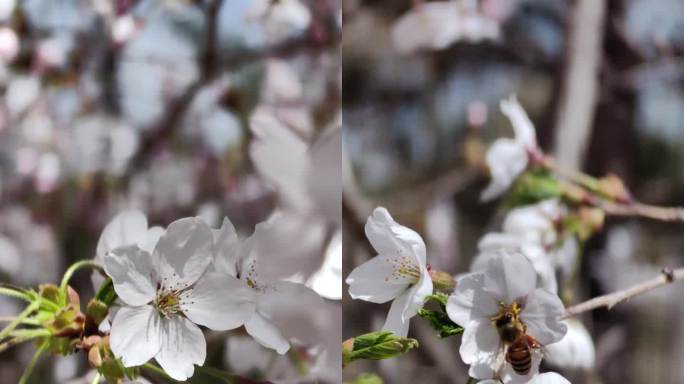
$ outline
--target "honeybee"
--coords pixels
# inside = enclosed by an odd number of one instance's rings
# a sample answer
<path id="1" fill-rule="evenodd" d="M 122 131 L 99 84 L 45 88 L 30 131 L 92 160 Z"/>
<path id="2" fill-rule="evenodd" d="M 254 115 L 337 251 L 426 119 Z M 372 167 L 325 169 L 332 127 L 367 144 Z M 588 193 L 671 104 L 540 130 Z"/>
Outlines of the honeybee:
<path id="1" fill-rule="evenodd" d="M 496 327 L 505 350 L 505 360 L 510 363 L 514 371 L 520 375 L 526 375 L 530 371 L 532 363 L 532 353 L 533 349 L 540 349 L 542 346 L 538 341 L 526 333 L 527 326 L 520 320 L 518 307 L 507 308 L 492 320 Z"/>

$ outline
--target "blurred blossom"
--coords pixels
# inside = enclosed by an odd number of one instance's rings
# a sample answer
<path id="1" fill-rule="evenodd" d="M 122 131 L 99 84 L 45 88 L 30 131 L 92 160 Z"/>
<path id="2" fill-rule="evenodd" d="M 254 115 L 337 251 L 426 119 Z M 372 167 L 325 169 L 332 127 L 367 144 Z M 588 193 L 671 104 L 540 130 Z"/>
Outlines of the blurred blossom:
<path id="1" fill-rule="evenodd" d="M 595 350 L 594 343 L 590 334 L 583 324 L 578 319 L 569 319 L 564 321 L 567 327 L 568 331 L 566 335 L 559 342 L 546 346 L 546 355 L 547 361 L 555 366 L 563 368 L 575 368 L 590 369 L 594 367 L 595 361 Z"/>
<path id="2" fill-rule="evenodd" d="M 62 175 L 62 168 L 60 158 L 54 153 L 48 152 L 42 154 L 39 159 L 36 170 L 34 183 L 36 188 L 39 193 L 47 193 L 53 191 L 57 186 Z"/>
<path id="3" fill-rule="evenodd" d="M 11 61 L 15 58 L 19 51 L 19 41 L 16 34 L 13 29 L 5 27 L 0 27 L 0 60 L 3 64 Z"/>
<path id="4" fill-rule="evenodd" d="M 61 30 L 73 32 L 87 28 L 88 24 L 94 20 L 94 15 L 91 11 L 90 7 L 83 6 L 84 2 L 73 0 L 23 0 L 21 5 L 28 19 L 29 24 L 34 28 L 45 30 Z"/>
<path id="5" fill-rule="evenodd" d="M 251 8 L 247 16 L 251 20 L 258 22 L 263 26 L 267 40 L 271 43 L 276 43 L 301 34 L 308 28 L 311 21 L 311 12 L 308 7 L 299 0 L 280 0 L 276 2 L 269 0 L 254 0 Z"/>
<path id="6" fill-rule="evenodd" d="M 187 206 L 193 202 L 197 191 L 196 176 L 197 172 L 191 160 L 182 158 L 166 156 L 155 160 L 144 172 L 136 174 L 131 181 L 129 200 L 132 206 L 145 207 L 148 212 L 158 212 L 176 207 Z"/>
<path id="7" fill-rule="evenodd" d="M 112 38 L 115 43 L 119 44 L 123 44 L 127 42 L 133 38 L 140 28 L 135 18 L 131 14 L 127 14 L 122 16 L 115 19 L 112 26 Z"/>
<path id="8" fill-rule="evenodd" d="M 314 273 L 307 282 L 307 286 L 311 288 L 324 298 L 335 300 L 341 300 L 342 296 L 342 288 L 341 284 L 342 278 L 342 231 L 336 233 L 326 249 L 323 263 L 320 269 Z"/>
<path id="9" fill-rule="evenodd" d="M 12 14 L 16 5 L 16 0 L 0 0 L 0 21 L 4 21 L 8 19 Z"/>
<path id="10" fill-rule="evenodd" d="M 230 335 L 226 341 L 226 350 L 225 361 L 231 372 L 248 377 L 267 377 L 274 379 L 292 378 L 297 376 L 295 367 L 287 357 L 276 355 L 270 350 L 255 342 L 253 338 L 239 335 Z"/>
<path id="11" fill-rule="evenodd" d="M 41 90 L 40 79 L 33 76 L 18 76 L 13 78 L 9 84 L 5 94 L 6 103 L 10 117 L 13 118 L 22 113 L 27 109 L 38 99 L 40 90 Z"/>
<path id="12" fill-rule="evenodd" d="M 393 27 L 392 36 L 395 47 L 402 53 L 411 53 L 425 49 L 443 49 L 458 41 L 478 42 L 482 40 L 496 40 L 499 36 L 499 26 L 498 22 L 485 16 L 478 11 L 476 4 L 470 1 L 457 1 L 432 2 L 419 4 L 398 20 Z"/>
<path id="13" fill-rule="evenodd" d="M 0 234 L 4 234 L 4 239 L 11 242 L 19 252 L 20 273 L 11 275 L 13 283 L 24 285 L 33 285 L 47 281 L 56 281 L 57 274 L 61 269 L 61 263 L 59 257 L 55 235 L 50 227 L 35 222 L 27 209 L 22 207 L 9 207 L 0 211 Z M 41 268 L 35 268 L 38 264 Z"/>
<path id="14" fill-rule="evenodd" d="M 254 0 L 236 0 L 228 2 L 224 2 L 219 12 L 218 35 L 222 45 L 228 48 L 247 48 L 254 49 L 263 46 L 265 42 L 264 32 L 260 25 L 249 20 L 249 14 L 253 6 Z"/>
<path id="15" fill-rule="evenodd" d="M 73 42 L 69 35 L 57 35 L 59 36 L 44 39 L 38 43 L 36 56 L 37 55 L 39 66 L 48 68 L 57 67 L 63 67 L 66 63 L 69 52 L 72 48 Z"/>
<path id="16" fill-rule="evenodd" d="M 126 168 L 129 159 L 136 153 L 139 142 L 138 132 L 118 119 L 104 115 L 98 115 L 94 114 L 77 120 L 73 124 L 73 128 L 67 131 L 71 134 L 65 135 L 67 139 L 63 143 L 64 157 L 70 161 L 70 165 L 78 173 L 91 173 L 101 171 L 116 175 L 120 175 Z"/>

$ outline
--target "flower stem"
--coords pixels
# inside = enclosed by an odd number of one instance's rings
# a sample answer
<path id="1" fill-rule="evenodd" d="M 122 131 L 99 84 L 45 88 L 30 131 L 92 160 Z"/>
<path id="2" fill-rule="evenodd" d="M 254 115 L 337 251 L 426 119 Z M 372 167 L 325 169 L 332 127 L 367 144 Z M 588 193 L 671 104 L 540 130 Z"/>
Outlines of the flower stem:
<path id="1" fill-rule="evenodd" d="M 13 287 L 5 284 L 1 284 L 3 285 L 0 285 L 0 295 L 17 298 L 20 299 L 31 302 L 31 298 L 24 291 L 19 288 Z"/>
<path id="2" fill-rule="evenodd" d="M 197 371 L 207 375 L 221 380 L 226 383 L 231 384 L 235 382 L 235 377 L 234 375 L 219 369 L 207 366 L 198 366 Z"/>
<path id="3" fill-rule="evenodd" d="M 29 378 L 34 368 L 40 357 L 44 351 L 47 347 L 47 342 L 41 343 L 33 357 L 25 369 L 18 383 L 19 384 L 25 384 Z"/>
<path id="4" fill-rule="evenodd" d="M 22 321 L 32 314 L 36 310 L 37 310 L 39 306 L 39 302 L 33 302 L 21 313 L 0 332 L 0 340 L 2 340 L 8 336 L 16 327 L 22 323 Z"/>
<path id="5" fill-rule="evenodd" d="M 100 264 L 95 262 L 91 260 L 82 260 L 71 265 L 64 274 L 59 288 L 65 298 L 67 297 L 67 293 L 66 293 L 68 282 L 77 271 L 84 268 L 92 268 L 104 273 L 104 269 Z"/>

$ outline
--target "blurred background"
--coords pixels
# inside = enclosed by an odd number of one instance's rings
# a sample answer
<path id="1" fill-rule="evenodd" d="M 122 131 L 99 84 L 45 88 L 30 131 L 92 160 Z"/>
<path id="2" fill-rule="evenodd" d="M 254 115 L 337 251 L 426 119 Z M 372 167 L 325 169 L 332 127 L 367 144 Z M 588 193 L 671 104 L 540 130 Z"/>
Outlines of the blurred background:
<path id="1" fill-rule="evenodd" d="M 336 0 L 24 0 L 0 0 L 0 281 L 26 287 L 58 282 L 65 269 L 74 261 L 93 258 L 100 231 L 115 214 L 126 208 L 139 208 L 147 214 L 151 225 L 166 225 L 181 217 L 199 215 L 216 229 L 227 215 L 241 234 L 250 235 L 256 223 L 274 217 L 290 225 L 277 225 L 279 241 L 304 240 L 273 256 L 291 268 L 305 271 L 294 277 L 315 289 L 326 301 L 324 308 L 306 309 L 308 320 L 294 326 L 321 342 L 297 345 L 289 356 L 277 357 L 237 331 L 227 334 L 209 334 L 208 364 L 253 378 L 295 382 L 304 375 L 321 382 L 334 382 L 340 373 L 326 365 L 339 360 L 341 247 L 339 197 L 341 70 L 339 54 L 341 31 L 341 4 Z M 32 378 L 33 383 L 84 383 L 89 377 L 86 357 L 79 355 L 42 359 Z M 24 344 L 0 354 L 0 383 L 16 383 L 36 348 Z M 93 294 L 88 273 L 79 273 L 73 281 L 83 300 Z M 19 313 L 20 302 L 0 297 L 0 317 Z M 296 204 L 290 190 L 298 192 L 308 205 Z M 212 383 L 207 377 L 196 377 L 193 382 Z"/>
<path id="2" fill-rule="evenodd" d="M 366 239 L 362 228 L 374 205 L 386 206 L 398 222 L 419 231 L 428 244 L 428 261 L 434 268 L 455 274 L 467 271 L 481 236 L 499 227 L 502 216 L 497 203 L 481 204 L 478 197 L 488 180 L 481 162 L 482 150 L 497 137 L 513 135 L 508 121 L 499 111 L 499 101 L 514 92 L 536 125 L 540 146 L 563 164 L 599 176 L 614 172 L 623 179 L 638 200 L 659 205 L 684 205 L 684 2 L 677 0 L 489 0 L 420 1 L 344 0 L 343 70 L 344 192 L 344 275 L 375 254 Z M 580 317 L 593 338 L 597 355 L 593 369 L 569 370 L 548 365 L 542 369 L 559 371 L 573 383 L 684 383 L 681 357 L 684 352 L 684 297 L 681 286 L 667 287 L 622 304 L 610 311 L 599 309 Z M 635 284 L 656 275 L 663 266 L 684 266 L 683 226 L 643 220 L 608 218 L 603 232 L 585 244 L 577 302 Z M 409 336 L 420 340 L 420 347 L 399 358 L 379 362 L 357 361 L 344 370 L 344 379 L 351 382 L 363 372 L 377 373 L 387 383 L 466 383 L 467 371 L 458 354 L 459 336 L 440 341 L 424 321 L 414 317 Z M 343 339 L 380 329 L 390 306 L 350 300 L 345 283 Z"/>

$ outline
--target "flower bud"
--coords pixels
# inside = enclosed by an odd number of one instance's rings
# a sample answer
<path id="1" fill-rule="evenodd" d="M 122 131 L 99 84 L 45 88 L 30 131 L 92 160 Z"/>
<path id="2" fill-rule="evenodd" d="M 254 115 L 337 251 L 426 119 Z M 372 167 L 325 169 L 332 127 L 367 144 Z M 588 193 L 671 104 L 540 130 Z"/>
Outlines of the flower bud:
<path id="1" fill-rule="evenodd" d="M 358 336 L 348 340 L 343 343 L 343 365 L 358 359 L 379 360 L 397 357 L 418 346 L 418 341 L 414 339 L 396 336 L 390 331 L 379 331 Z"/>
<path id="2" fill-rule="evenodd" d="M 429 274 L 431 278 L 433 283 L 433 287 L 437 290 L 445 291 L 450 293 L 454 289 L 456 284 L 454 279 L 452 275 L 448 273 L 442 271 L 434 270 L 430 270 Z"/>
<path id="3" fill-rule="evenodd" d="M 96 299 L 91 299 L 86 308 L 86 316 L 92 320 L 94 324 L 99 325 L 106 317 L 108 313 L 108 306 L 104 303 Z"/>

